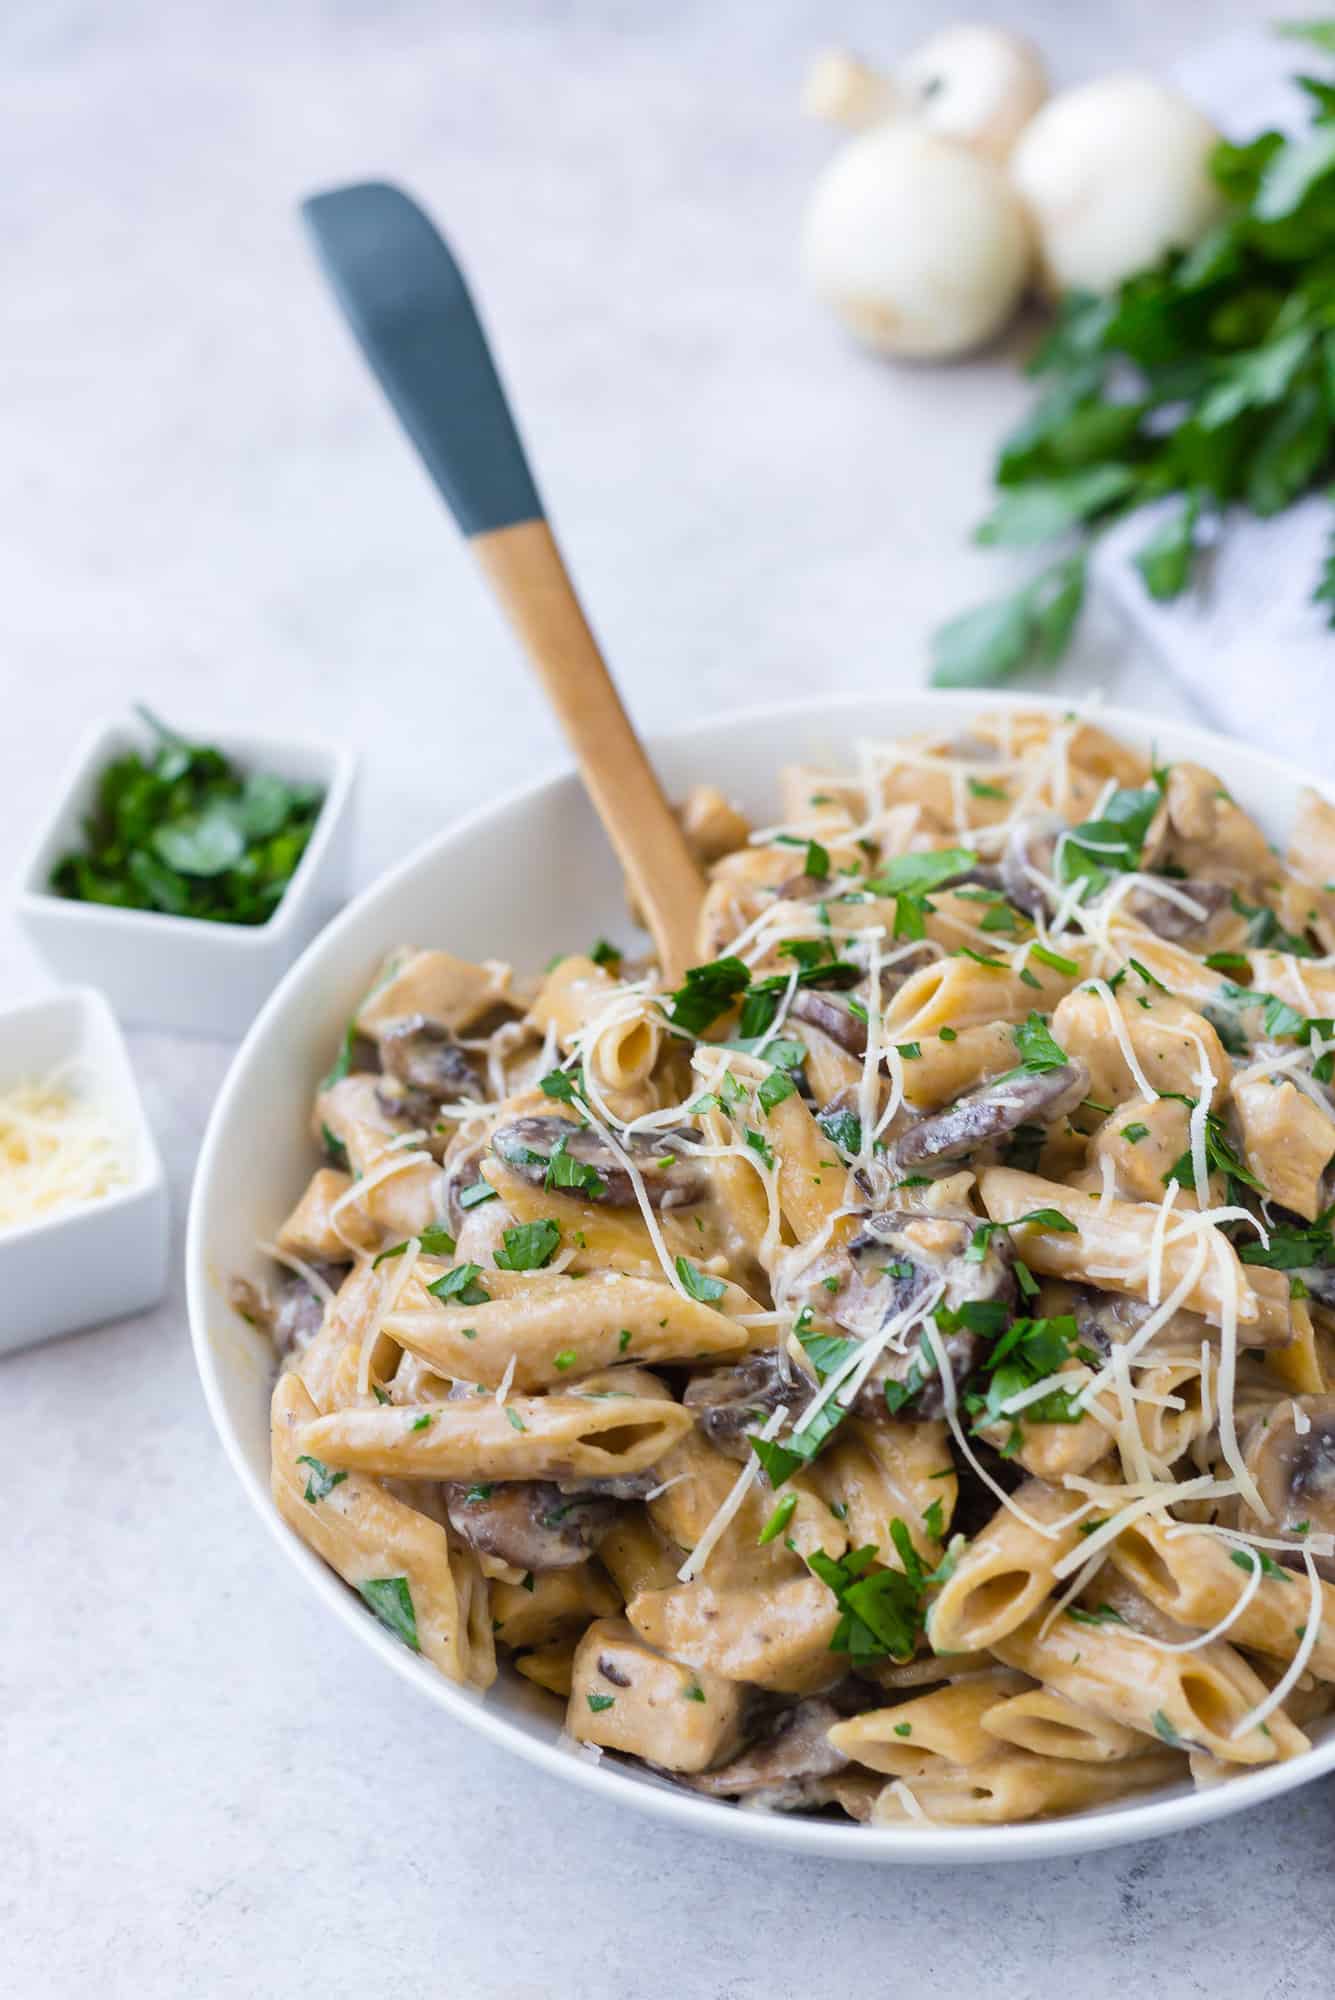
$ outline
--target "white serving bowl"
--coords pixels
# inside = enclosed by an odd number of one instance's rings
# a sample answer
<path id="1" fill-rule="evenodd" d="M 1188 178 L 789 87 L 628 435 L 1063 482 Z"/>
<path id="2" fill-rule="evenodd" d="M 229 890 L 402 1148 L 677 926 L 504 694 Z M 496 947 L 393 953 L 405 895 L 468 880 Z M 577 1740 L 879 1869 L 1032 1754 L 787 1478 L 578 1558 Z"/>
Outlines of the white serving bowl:
<path id="1" fill-rule="evenodd" d="M 1257 1804 L 1335 1767 L 1335 1730 L 1326 1725 L 1310 1754 L 1200 1792 L 1181 1785 L 1111 1809 L 1025 1826 L 986 1828 L 872 1828 L 750 1812 L 700 1797 L 606 1758 L 597 1763 L 563 1745 L 557 1705 L 508 1669 L 484 1698 L 453 1686 L 386 1632 L 355 1596 L 281 1521 L 269 1497 L 268 1409 L 273 1361 L 265 1343 L 225 1303 L 227 1277 L 261 1272 L 255 1239 L 270 1237 L 316 1165 L 307 1132 L 311 1095 L 379 958 L 398 944 L 442 945 L 466 957 L 498 956 L 528 970 L 601 934 L 624 940 L 627 926 L 620 874 L 576 777 L 565 774 L 512 795 L 442 832 L 357 899 L 293 968 L 252 1028 L 224 1084 L 206 1135 L 194 1188 L 187 1243 L 188 1299 L 196 1356 L 209 1405 L 226 1451 L 264 1522 L 332 1613 L 445 1713 L 572 1781 L 701 1833 L 725 1833 L 778 1849 L 867 1861 L 939 1864 L 1069 1854 L 1191 1827 Z M 716 782 L 762 824 L 777 815 L 775 772 L 784 761 L 825 762 L 846 769 L 852 738 L 960 728 L 980 707 L 1067 710 L 1070 703 L 917 691 L 891 696 L 826 699 L 710 719 L 655 740 L 653 758 L 670 793 L 679 797 L 694 779 Z M 1108 729 L 1169 759 L 1186 757 L 1207 764 L 1272 831 L 1287 830 L 1302 773 L 1278 760 L 1188 726 L 1108 709 L 1097 717 Z"/>
<path id="2" fill-rule="evenodd" d="M 337 909 L 346 891 L 356 758 L 338 745 L 192 727 L 191 740 L 213 744 L 243 771 L 267 771 L 295 784 L 318 783 L 325 791 L 324 803 L 297 869 L 268 922 L 256 926 L 211 922 L 154 912 L 128 910 L 61 897 L 49 887 L 50 871 L 63 854 L 77 844 L 103 768 L 116 757 L 145 746 L 148 731 L 127 721 L 94 726 L 81 740 L 54 803 L 20 867 L 15 915 L 51 968 L 64 979 L 93 979 L 125 1021 L 201 1035 L 237 1038 L 246 1031 L 278 980 Z"/>
<path id="3" fill-rule="evenodd" d="M 68 1068 L 72 1088 L 94 1094 L 126 1136 L 131 1176 L 126 1184 L 96 1201 L 84 1202 L 21 1229 L 0 1231 L 0 1354 L 148 1308 L 162 1297 L 166 1283 L 168 1244 L 168 1198 L 161 1160 L 138 1093 L 123 1039 L 103 994 L 89 988 L 64 990 L 0 1013 L 0 1090 Z"/>

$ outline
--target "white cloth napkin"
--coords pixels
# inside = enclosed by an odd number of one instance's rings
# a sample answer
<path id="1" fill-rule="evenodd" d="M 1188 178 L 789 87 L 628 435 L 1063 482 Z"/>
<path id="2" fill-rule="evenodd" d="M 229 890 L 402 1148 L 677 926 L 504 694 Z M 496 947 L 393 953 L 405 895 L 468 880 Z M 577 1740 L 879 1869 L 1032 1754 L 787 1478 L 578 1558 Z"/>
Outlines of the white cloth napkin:
<path id="1" fill-rule="evenodd" d="M 1295 757 L 1317 772 L 1335 766 L 1335 631 L 1326 624 L 1325 609 L 1310 602 L 1335 525 L 1335 503 L 1316 496 L 1264 522 L 1235 511 L 1223 525 L 1221 560 L 1205 554 L 1190 593 L 1170 604 L 1157 604 L 1147 594 L 1131 559 L 1153 530 L 1154 514 L 1144 509 L 1110 532 L 1097 551 L 1095 575 L 1138 632 L 1153 647 L 1207 722 L 1253 743 Z M 1328 75 L 1331 65 L 1298 41 L 1245 33 L 1215 45 L 1180 65 L 1173 80 L 1233 138 L 1247 139 L 1269 126 L 1292 128 L 1304 123 L 1304 98 L 1288 80 L 1299 71 Z"/>

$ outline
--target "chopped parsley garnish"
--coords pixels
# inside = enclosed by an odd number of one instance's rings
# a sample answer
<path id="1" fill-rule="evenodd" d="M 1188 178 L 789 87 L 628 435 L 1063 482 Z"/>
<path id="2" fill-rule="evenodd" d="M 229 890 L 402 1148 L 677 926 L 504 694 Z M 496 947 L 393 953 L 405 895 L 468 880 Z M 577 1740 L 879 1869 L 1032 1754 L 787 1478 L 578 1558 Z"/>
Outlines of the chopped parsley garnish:
<path id="1" fill-rule="evenodd" d="M 503 1247 L 495 1251 L 494 1258 L 497 1268 L 514 1272 L 543 1268 L 552 1258 L 560 1244 L 560 1228 L 550 1217 L 506 1228 L 503 1232 Z"/>
<path id="2" fill-rule="evenodd" d="M 912 1657 L 925 1621 L 927 1587 L 944 1579 L 945 1566 L 927 1573 L 904 1521 L 897 1517 L 890 1522 L 890 1536 L 903 1568 L 877 1568 L 878 1546 L 870 1543 L 836 1560 L 818 1550 L 806 1558 L 809 1568 L 832 1590 L 841 1615 L 830 1643 L 830 1650 L 847 1654 L 854 1665 L 886 1657 L 903 1661 Z"/>
<path id="3" fill-rule="evenodd" d="M 979 864 L 979 855 L 973 850 L 950 849 L 897 856 L 885 863 L 866 886 L 877 897 L 893 897 L 903 895 L 921 896 L 967 874 Z"/>
<path id="4" fill-rule="evenodd" d="M 705 1703 L 707 1699 L 704 1691 L 697 1682 L 692 1682 L 683 1689 L 683 1698 L 699 1703 Z"/>
<path id="5" fill-rule="evenodd" d="M 1335 1240 L 1332 1236 L 1331 1223 L 1335 1215 L 1335 1206 L 1325 1210 L 1309 1225 L 1275 1227 L 1271 1230 L 1268 1246 L 1258 1241 L 1247 1242 L 1239 1248 L 1241 1262 L 1286 1271 L 1300 1270 L 1335 1262 Z"/>
<path id="6" fill-rule="evenodd" d="M 940 1540 L 944 1532 L 943 1504 L 939 1497 L 933 1499 L 922 1515 L 925 1531 L 935 1540 Z"/>
<path id="7" fill-rule="evenodd" d="M 452 1255 L 456 1249 L 455 1238 L 441 1226 L 429 1226 L 420 1232 L 419 1241 L 421 1250 L 424 1254 L 436 1256 Z M 373 1261 L 373 1268 L 385 1261 L 403 1256 L 408 1246 L 408 1241 L 402 1241 L 380 1252 Z"/>
<path id="8" fill-rule="evenodd" d="M 1303 937 L 1290 932 L 1283 927 L 1274 911 L 1265 905 L 1247 905 L 1235 889 L 1230 896 L 1231 909 L 1248 920 L 1247 945 L 1254 949 L 1270 949 L 1302 957 L 1315 956 L 1312 945 Z"/>
<path id="9" fill-rule="evenodd" d="M 1066 884 L 1084 881 L 1087 895 L 1106 888 L 1111 874 L 1134 871 L 1139 867 L 1145 838 L 1161 800 L 1161 791 L 1158 785 L 1137 789 L 1118 788 L 1107 802 L 1102 816 L 1071 829 L 1058 843 L 1060 878 Z"/>
<path id="10" fill-rule="evenodd" d="M 1162 1709 L 1153 1712 L 1152 1722 L 1155 1733 L 1168 1747 L 1180 1750 L 1186 1750 L 1191 1746 L 1182 1738 Z"/>
<path id="11" fill-rule="evenodd" d="M 505 1407 L 505 1415 L 511 1427 L 517 1432 L 523 1433 L 527 1430 L 520 1413 L 507 1403 Z"/>
<path id="12" fill-rule="evenodd" d="M 1149 1135 L 1150 1128 L 1144 1122 L 1134 1121 L 1121 1128 L 1121 1134 L 1130 1144 L 1137 1144 Z"/>
<path id="13" fill-rule="evenodd" d="M 702 1273 L 686 1256 L 678 1255 L 675 1260 L 675 1267 L 678 1278 L 687 1294 L 697 1302 L 709 1304 L 722 1297 L 727 1288 L 724 1280 Z"/>
<path id="14" fill-rule="evenodd" d="M 791 1492 L 781 1497 L 757 1537 L 758 1545 L 765 1545 L 775 1540 L 787 1527 L 797 1507 L 797 1495 Z"/>
<path id="15" fill-rule="evenodd" d="M 1092 1365 L 1098 1358 L 1080 1343 L 1077 1322 L 1072 1314 L 1045 1318 L 1019 1318 L 1013 1321 L 971 1379 L 979 1385 L 965 1390 L 964 1406 L 975 1419 L 975 1432 L 997 1422 L 1010 1421 L 1003 1407 L 1011 1398 L 1061 1370 L 1073 1356 Z M 1075 1392 L 1055 1388 L 1025 1407 L 1020 1414 L 1024 1422 L 1045 1424 L 1081 1422 L 1083 1413 L 1076 1405 Z M 1019 1446 L 1018 1426 L 1012 1433 L 1009 1450 Z"/>
<path id="16" fill-rule="evenodd" d="M 729 1010 L 750 985 L 750 972 L 744 961 L 734 955 L 725 957 L 688 969 L 684 984 L 672 994 L 672 1011 L 669 1017 L 673 1024 L 697 1036 Z"/>
<path id="17" fill-rule="evenodd" d="M 967 781 L 968 789 L 972 796 L 1006 802 L 1009 796 L 1005 789 L 970 776 Z"/>
<path id="18" fill-rule="evenodd" d="M 471 1485 L 464 1494 L 465 1504 L 479 1504 L 491 1498 L 494 1491 L 494 1485 L 489 1483 Z"/>
<path id="19" fill-rule="evenodd" d="M 618 1334 L 618 1351 L 624 1354 L 630 1346 L 633 1336 L 631 1330 L 623 1327 Z"/>
<path id="20" fill-rule="evenodd" d="M 747 1147 L 756 1154 L 768 1168 L 774 1168 L 775 1158 L 772 1147 L 762 1134 L 753 1128 L 747 1127 L 744 1131 L 744 1141 Z"/>
<path id="21" fill-rule="evenodd" d="M 618 947 L 605 939 L 599 937 L 591 947 L 588 955 L 595 964 L 607 968 L 617 968 L 621 963 L 624 955 Z"/>
<path id="22" fill-rule="evenodd" d="M 862 1127 L 858 1115 L 850 1109 L 829 1107 L 817 1114 L 816 1122 L 827 1138 L 848 1158 L 856 1158 L 862 1150 Z"/>
<path id="23" fill-rule="evenodd" d="M 1077 962 L 1040 944 L 1032 944 L 1029 949 L 1029 957 L 1046 967 L 1067 976 L 1074 977 L 1078 976 L 1080 968 Z"/>
<path id="24" fill-rule="evenodd" d="M 577 1360 L 576 1350 L 572 1348 L 566 1348 L 556 1353 L 553 1358 L 553 1365 L 558 1371 L 565 1372 L 575 1365 Z"/>
<path id="25" fill-rule="evenodd" d="M 1075 1606 L 1068 1606 L 1066 1615 L 1075 1622 L 1088 1626 L 1099 1626 L 1111 1623 L 1127 1623 L 1122 1614 L 1109 1604 L 1103 1603 L 1092 1611 Z"/>
<path id="26" fill-rule="evenodd" d="M 549 1072 L 540 1079 L 539 1086 L 544 1095 L 552 1099 L 569 1102 L 574 1101 L 577 1095 L 577 1078 L 575 1074 L 560 1067 Z"/>
<path id="27" fill-rule="evenodd" d="M 304 1454 L 299 1456 L 296 1462 L 311 1467 L 304 1493 L 304 1499 L 314 1505 L 326 1497 L 339 1484 L 345 1481 L 349 1474 L 344 1470 L 333 1472 L 316 1457 Z"/>
<path id="28" fill-rule="evenodd" d="M 481 1266 L 470 1262 L 451 1268 L 427 1288 L 433 1296 L 447 1303 L 452 1301 L 465 1305 L 476 1305 L 490 1301 L 490 1294 L 477 1281 L 481 1275 Z"/>
<path id="29" fill-rule="evenodd" d="M 414 1420 L 410 1427 L 413 1432 L 424 1430 L 430 1427 L 432 1420 L 432 1413 L 423 1413 Z"/>
<path id="30" fill-rule="evenodd" d="M 1291 1574 L 1275 1561 L 1263 1550 L 1248 1548 L 1235 1548 L 1230 1555 L 1231 1561 L 1240 1568 L 1250 1573 L 1259 1567 L 1263 1576 L 1287 1583 L 1294 1581 Z"/>
<path id="31" fill-rule="evenodd" d="M 897 1052 L 903 1059 L 914 1060 L 921 1058 L 921 1046 L 919 1042 L 914 1041 L 896 1045 Z"/>
<path id="32" fill-rule="evenodd" d="M 787 1072 L 781 1068 L 774 1068 L 762 1081 L 757 1091 L 757 1101 L 762 1110 L 769 1113 L 780 1103 L 795 1094 L 795 1086 Z"/>
<path id="33" fill-rule="evenodd" d="M 589 1693 L 586 1698 L 589 1709 L 594 1713 L 601 1713 L 614 1705 L 615 1697 L 593 1693 Z"/>
<path id="34" fill-rule="evenodd" d="M 957 1038 L 957 1032 L 954 1028 L 947 1026 L 943 1026 L 939 1032 L 939 1039 L 944 1042 L 954 1042 Z"/>
<path id="35" fill-rule="evenodd" d="M 1069 1057 L 1051 1035 L 1044 1016 L 1032 1010 L 1025 1021 L 1012 1029 L 1013 1038 L 1024 1070 L 1036 1074 L 1047 1074 L 1067 1066 Z"/>
<path id="36" fill-rule="evenodd" d="M 1207 1172 L 1218 1171 L 1263 1195 L 1268 1192 L 1264 1185 L 1238 1157 L 1227 1140 L 1221 1119 L 1213 1113 L 1206 1113 L 1204 1138 Z M 1195 1190 L 1195 1173 L 1189 1147 L 1161 1178 L 1165 1187 L 1175 1180 L 1185 1189 L 1205 1195 L 1207 1190 Z"/>
<path id="37" fill-rule="evenodd" d="M 380 1621 L 414 1652 L 420 1651 L 415 1612 L 407 1580 L 404 1575 L 364 1581 L 357 1585 L 359 1593 Z"/>
<path id="38" fill-rule="evenodd" d="M 567 1138 L 563 1135 L 557 1143 L 548 1159 L 543 1186 L 550 1190 L 573 1190 L 585 1193 L 595 1200 L 606 1192 L 606 1184 L 591 1163 L 581 1161 L 569 1154 Z"/>
<path id="39" fill-rule="evenodd" d="M 495 1190 L 485 1180 L 479 1180 L 461 1191 L 458 1197 L 459 1208 L 467 1211 L 489 1200 L 498 1198 Z"/>

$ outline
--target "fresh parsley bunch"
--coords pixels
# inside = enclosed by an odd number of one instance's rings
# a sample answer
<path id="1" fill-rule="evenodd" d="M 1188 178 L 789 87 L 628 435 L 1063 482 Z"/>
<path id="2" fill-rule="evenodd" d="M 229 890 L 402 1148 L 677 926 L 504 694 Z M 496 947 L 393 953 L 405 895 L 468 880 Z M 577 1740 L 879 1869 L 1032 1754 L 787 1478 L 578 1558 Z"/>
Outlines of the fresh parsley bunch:
<path id="1" fill-rule="evenodd" d="M 290 784 L 271 772 L 253 772 L 243 777 L 216 748 L 188 742 L 141 709 L 158 742 L 146 756 L 133 750 L 111 761 L 99 776 L 93 807 L 83 823 L 84 846 L 63 856 L 52 871 L 51 886 L 60 896 L 112 906 L 234 924 L 261 925 L 271 917 L 304 854 L 324 799 L 318 786 Z"/>
<path id="2" fill-rule="evenodd" d="M 1335 470 L 1335 85 L 1303 75 L 1296 79 L 1314 106 L 1309 130 L 1292 138 L 1268 130 L 1247 144 L 1220 143 L 1211 162 L 1227 211 L 1198 244 L 1129 279 L 1107 297 L 1072 292 L 1028 371 L 1045 384 L 1036 405 L 1002 446 L 994 473 L 1000 497 L 976 535 L 983 544 L 1024 548 L 1063 541 L 1061 553 L 1019 589 L 957 617 L 934 634 L 932 682 L 946 686 L 989 686 L 1030 665 L 1056 662 L 1069 644 L 1083 603 L 1089 546 L 1097 531 L 1150 502 L 1176 502 L 1134 557 L 1146 590 L 1160 602 L 1180 596 L 1191 580 L 1204 524 L 1236 504 L 1259 516 L 1275 515 L 1312 490 L 1328 488 Z M 1335 626 L 1335 534 L 1314 594 Z M 1335 54 L 1335 23 L 1318 21 L 1283 28 Z"/>

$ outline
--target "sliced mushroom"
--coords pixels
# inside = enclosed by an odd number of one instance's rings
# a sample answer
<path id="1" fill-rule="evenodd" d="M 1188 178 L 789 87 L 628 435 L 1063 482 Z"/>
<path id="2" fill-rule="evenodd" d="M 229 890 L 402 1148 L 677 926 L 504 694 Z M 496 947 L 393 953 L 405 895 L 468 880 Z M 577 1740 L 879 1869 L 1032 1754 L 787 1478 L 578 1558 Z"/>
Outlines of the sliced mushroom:
<path id="1" fill-rule="evenodd" d="M 699 1426 L 715 1450 L 743 1461 L 750 1455 L 747 1434 L 761 1427 L 777 1408 L 785 1405 L 791 1410 L 810 1399 L 810 1381 L 784 1362 L 775 1349 L 764 1349 L 731 1366 L 692 1376 L 683 1396 L 685 1406 L 697 1411 Z"/>
<path id="2" fill-rule="evenodd" d="M 1036 875 L 1051 876 L 1057 838 L 1066 828 L 1066 823 L 1059 815 L 1045 814 L 1017 822 L 1010 832 L 1000 863 L 1000 882 L 1009 901 L 1030 916 L 1038 915 L 1048 907 L 1048 895 L 1043 882 L 1035 879 Z"/>
<path id="3" fill-rule="evenodd" d="M 470 1547 L 532 1573 L 571 1568 L 585 1561 L 616 1518 L 616 1501 L 579 1494 L 569 1495 L 550 1482 L 522 1482 L 491 1484 L 445 1483 L 445 1494 L 450 1525 Z"/>
<path id="4" fill-rule="evenodd" d="M 967 1302 L 1014 1302 L 1013 1257 L 1005 1231 L 994 1232 L 984 1241 L 979 1259 L 967 1255 L 978 1231 L 977 1218 L 891 1210 L 868 1217 L 863 1229 L 844 1249 L 828 1252 L 807 1268 L 801 1292 L 811 1309 L 862 1340 L 878 1336 L 889 1319 L 900 1317 L 942 1285 L 939 1304 L 954 1312 Z M 901 1414 L 922 1419 L 939 1417 L 945 1408 L 941 1377 L 915 1341 L 910 1347 L 886 1346 L 851 1406 L 860 1417 L 887 1418 L 886 1383 L 898 1383 L 911 1391 Z M 981 1338 L 964 1327 L 941 1337 L 954 1380 L 959 1382 L 975 1365 Z"/>
<path id="5" fill-rule="evenodd" d="M 491 1147 L 512 1171 L 537 1186 L 546 1184 L 552 1154 L 564 1143 L 565 1158 L 595 1171 L 602 1187 L 575 1190 L 581 1198 L 627 1208 L 636 1207 L 636 1194 L 628 1169 L 595 1131 L 558 1116 L 535 1114 L 518 1118 L 492 1132 Z M 702 1199 L 707 1191 L 706 1179 L 695 1162 L 674 1150 L 682 1145 L 698 1143 L 698 1134 L 668 1130 L 650 1135 L 631 1135 L 618 1142 L 637 1167 L 652 1206 L 663 1210 L 686 1206 Z"/>
<path id="6" fill-rule="evenodd" d="M 558 1482 L 562 1495 L 574 1493 L 584 1496 L 619 1501 L 640 1501 L 648 1497 L 662 1482 L 659 1468 L 651 1466 L 640 1472 L 602 1478 Z"/>
<path id="7" fill-rule="evenodd" d="M 805 1023 L 821 1031 L 848 1053 L 858 1057 L 866 1054 L 867 1022 L 853 1013 L 847 1003 L 825 992 L 810 988 L 797 988 L 787 1014 L 793 1020 Z"/>
<path id="8" fill-rule="evenodd" d="M 1268 1530 L 1296 1536 L 1301 1529 L 1314 1534 L 1335 1534 L 1335 1394 L 1299 1396 L 1271 1410 L 1251 1428 L 1244 1442 L 1244 1460 L 1272 1517 Z M 1326 1580 L 1335 1582 L 1335 1557 L 1314 1556 L 1315 1567 Z M 1299 1431 L 1299 1413 L 1308 1428 Z"/>
<path id="9" fill-rule="evenodd" d="M 421 1013 L 391 1023 L 379 1034 L 382 1070 L 435 1106 L 476 1091 L 478 1079 L 471 1059 L 447 1028 Z"/>
<path id="10" fill-rule="evenodd" d="M 1047 1124 L 1074 1110 L 1088 1092 L 1090 1074 L 1082 1062 L 1072 1061 L 1045 1073 L 1025 1071 L 1000 1078 L 964 1095 L 940 1111 L 909 1127 L 894 1143 L 886 1158 L 890 1168 L 903 1172 L 935 1160 L 957 1158 L 1010 1133 L 1023 1124 Z"/>
<path id="11" fill-rule="evenodd" d="M 1193 938 L 1208 929 L 1214 917 L 1228 905 L 1232 891 L 1227 884 L 1206 879 L 1174 880 L 1170 885 L 1198 907 L 1190 910 L 1177 900 L 1144 888 L 1136 888 L 1124 900 L 1123 909 L 1129 916 L 1162 939 L 1175 942 Z"/>
<path id="12" fill-rule="evenodd" d="M 302 1351 L 322 1328 L 325 1308 L 320 1298 L 299 1275 L 283 1278 L 273 1288 L 256 1286 L 241 1278 L 233 1279 L 229 1289 L 230 1304 L 247 1322 L 269 1337 L 279 1355 Z M 342 1274 L 331 1267 L 330 1274 L 336 1287 Z"/>
<path id="13" fill-rule="evenodd" d="M 724 1765 L 692 1779 L 692 1787 L 715 1797 L 738 1799 L 779 1811 L 810 1809 L 830 1802 L 835 1796 L 825 1782 L 843 1770 L 849 1760 L 828 1741 L 828 1730 L 841 1719 L 840 1712 L 829 1700 L 814 1698 L 801 1701 L 780 1713 L 767 1735 Z"/>
<path id="14" fill-rule="evenodd" d="M 1335 1307 L 1335 1268 L 1327 1266 L 1310 1266 L 1290 1274 L 1300 1279 L 1310 1296 L 1323 1305 Z"/>

